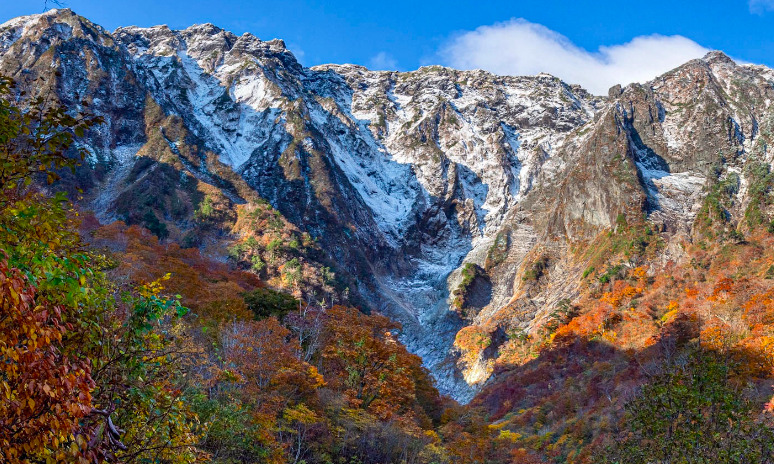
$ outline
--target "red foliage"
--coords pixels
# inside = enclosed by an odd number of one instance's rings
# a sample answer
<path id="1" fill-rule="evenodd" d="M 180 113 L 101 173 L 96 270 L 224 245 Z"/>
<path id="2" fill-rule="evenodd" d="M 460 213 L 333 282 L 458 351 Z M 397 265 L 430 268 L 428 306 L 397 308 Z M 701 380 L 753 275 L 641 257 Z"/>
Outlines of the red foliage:
<path id="1" fill-rule="evenodd" d="M 160 244 L 156 236 L 144 229 L 137 226 L 127 226 L 119 221 L 95 230 L 92 239 L 94 245 L 118 252 L 119 262 L 114 274 L 119 282 L 129 285 L 153 281 L 168 273 L 172 275 L 165 285 L 168 291 L 182 295 L 181 302 L 206 320 L 223 321 L 236 317 L 242 319 L 249 319 L 253 316 L 247 309 L 241 294 L 264 285 L 255 274 L 230 269 L 227 264 L 202 256 L 197 248 L 180 248 L 176 243 Z"/>
<path id="2" fill-rule="evenodd" d="M 29 459 L 42 458 L 38 451 L 51 446 L 55 449 L 76 437 L 81 448 L 85 451 L 88 432 L 81 429 L 81 421 L 91 410 L 91 392 L 95 386 L 88 362 L 62 353 L 62 340 L 72 327 L 63 320 L 63 307 L 51 304 L 38 297 L 36 290 L 17 269 L 10 269 L 4 260 L 0 260 L 0 359 L 3 365 L 3 373 L 0 377 L 0 442 L 0 460 L 4 462 L 25 462 Z M 63 461 L 67 453 L 66 449 L 50 457 Z M 76 458 L 81 451 L 76 444 L 71 458 Z"/>

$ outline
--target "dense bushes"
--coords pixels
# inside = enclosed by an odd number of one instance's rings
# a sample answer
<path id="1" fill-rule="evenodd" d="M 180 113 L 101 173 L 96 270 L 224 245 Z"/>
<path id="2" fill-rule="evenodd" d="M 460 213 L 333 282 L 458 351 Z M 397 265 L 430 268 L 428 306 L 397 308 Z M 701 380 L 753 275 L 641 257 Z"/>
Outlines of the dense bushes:
<path id="1" fill-rule="evenodd" d="M 298 309 L 300 302 L 295 298 L 290 295 L 272 290 L 267 288 L 258 288 L 243 295 L 248 308 L 251 310 L 257 319 L 262 319 L 273 316 L 281 320 L 286 314 Z"/>
<path id="2" fill-rule="evenodd" d="M 77 159 L 68 156 L 72 142 L 100 120 L 86 116 L 71 117 L 63 109 L 45 107 L 41 101 L 30 102 L 30 109 L 22 110 L 10 102 L 8 82 L 0 83 L 0 163 L 3 167 L 0 177 L 0 310 L 0 362 L 4 367 L 0 380 L 0 459 L 4 462 L 91 462 L 110 461 L 135 462 L 158 458 L 167 462 L 190 462 L 196 458 L 197 422 L 186 401 L 185 374 L 172 330 L 185 311 L 176 300 L 161 297 L 162 286 L 157 282 L 137 287 L 112 284 L 103 272 L 114 264 L 107 258 L 87 250 L 76 230 L 77 213 L 61 193 L 49 198 L 36 193 L 33 177 L 41 172 L 49 183 L 57 178 L 55 170 L 75 166 Z"/>

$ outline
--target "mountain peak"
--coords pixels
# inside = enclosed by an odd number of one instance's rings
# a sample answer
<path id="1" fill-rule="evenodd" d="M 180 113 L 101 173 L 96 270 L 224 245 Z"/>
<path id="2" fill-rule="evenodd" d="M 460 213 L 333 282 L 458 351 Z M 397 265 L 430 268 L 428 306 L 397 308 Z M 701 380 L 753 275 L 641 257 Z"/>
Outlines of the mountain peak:
<path id="1" fill-rule="evenodd" d="M 113 45 L 109 32 L 102 27 L 77 14 L 68 8 L 49 10 L 43 13 L 19 17 L 8 21 L 0 25 L 0 51 L 5 51 L 17 41 L 25 37 L 31 43 L 36 44 L 40 43 L 43 36 L 47 41 L 56 40 L 66 41 L 74 37 L 81 38 L 86 38 L 102 45 Z"/>
<path id="2" fill-rule="evenodd" d="M 714 50 L 707 53 L 707 54 L 701 59 L 709 64 L 727 64 L 736 65 L 735 61 L 723 52 L 719 50 Z"/>
<path id="3" fill-rule="evenodd" d="M 194 24 L 186 28 L 185 31 L 209 34 L 216 34 L 224 31 L 223 29 L 217 26 L 212 23 L 206 22 L 208 23 Z"/>
<path id="4" fill-rule="evenodd" d="M 59 16 L 63 17 L 76 16 L 72 9 L 68 8 L 55 8 L 47 11 L 41 14 L 41 16 Z"/>
<path id="5" fill-rule="evenodd" d="M 51 9 L 45 12 L 41 13 L 17 17 L 0 24 L 0 30 L 9 28 L 18 27 L 29 24 L 34 21 L 44 18 L 50 19 L 51 18 L 69 18 L 77 15 L 69 8 L 63 8 L 61 9 Z"/>

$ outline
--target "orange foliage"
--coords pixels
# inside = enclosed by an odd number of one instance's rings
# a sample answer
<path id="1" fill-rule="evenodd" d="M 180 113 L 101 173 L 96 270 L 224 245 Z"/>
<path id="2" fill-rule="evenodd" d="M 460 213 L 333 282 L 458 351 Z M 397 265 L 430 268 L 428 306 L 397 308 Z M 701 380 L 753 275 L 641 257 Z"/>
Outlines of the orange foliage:
<path id="1" fill-rule="evenodd" d="M 387 419 L 395 415 L 414 415 L 412 408 L 416 401 L 417 385 L 415 380 L 423 370 L 420 357 L 411 354 L 393 338 L 391 331 L 400 327 L 383 315 L 366 315 L 352 308 L 335 306 L 327 310 L 322 355 L 324 372 L 330 387 L 343 392 L 351 406 L 369 411 L 381 419 Z"/>
<path id="2" fill-rule="evenodd" d="M 594 451 L 623 416 L 623 398 L 633 393 L 651 375 L 649 369 L 684 349 L 691 350 L 697 347 L 723 353 L 729 364 L 733 381 L 750 387 L 751 394 L 770 411 L 774 411 L 774 400 L 767 396 L 774 368 L 774 234 L 764 230 L 751 232 L 749 242 L 731 245 L 719 241 L 686 246 L 687 259 L 660 265 L 648 277 L 647 266 L 631 269 L 626 279 L 586 280 L 579 296 L 572 302 L 576 315 L 552 333 L 534 334 L 536 339 L 521 339 L 518 348 L 533 355 L 527 359 L 513 355 L 517 341 L 511 338 L 500 352 L 495 376 L 472 403 L 483 405 L 499 426 L 520 434 L 516 446 L 535 451 L 555 461 L 579 464 L 593 462 Z M 511 313 L 498 315 L 503 322 L 523 315 Z M 520 454 L 513 462 L 530 462 Z"/>
<path id="3" fill-rule="evenodd" d="M 609 304 L 614 308 L 618 308 L 624 300 L 631 300 L 631 299 L 641 295 L 643 290 L 641 287 L 634 287 L 628 284 L 624 281 L 619 281 L 615 282 L 612 292 L 605 292 L 600 299 L 600 300 Z"/>
<path id="4" fill-rule="evenodd" d="M 458 332 L 455 338 L 455 346 L 461 350 L 463 360 L 470 364 L 476 361 L 484 350 L 491 344 L 491 338 L 489 333 L 478 325 L 472 325 L 463 328 Z"/>
<path id="5" fill-rule="evenodd" d="M 257 404 L 259 413 L 277 416 L 288 402 L 295 403 L 310 397 L 316 389 L 324 385 L 323 379 L 315 367 L 298 359 L 295 355 L 300 351 L 296 340 L 290 337 L 290 331 L 279 323 L 276 318 L 272 317 L 258 321 L 233 322 L 221 331 L 221 336 L 226 368 L 232 368 L 240 387 L 240 393 L 246 401 Z"/>
<path id="6" fill-rule="evenodd" d="M 702 346 L 710 350 L 718 351 L 722 352 L 727 351 L 732 343 L 726 330 L 716 325 L 710 325 L 703 329 L 700 334 L 700 341 Z"/>
<path id="7" fill-rule="evenodd" d="M 718 280 L 713 289 L 712 294 L 709 298 L 710 302 L 711 301 L 725 302 L 734 287 L 734 281 L 728 277 Z"/>
<path id="8" fill-rule="evenodd" d="M 554 342 L 568 341 L 578 336 L 585 337 L 593 336 L 599 334 L 603 329 L 605 321 L 609 314 L 609 309 L 602 305 L 598 305 L 593 309 L 573 319 L 567 324 L 558 328 L 554 337 Z"/>
<path id="9" fill-rule="evenodd" d="M 632 276 L 637 280 L 641 282 L 645 281 L 647 277 L 647 267 L 645 266 L 639 266 L 641 267 L 637 267 L 632 270 Z"/>
<path id="10" fill-rule="evenodd" d="M 755 294 L 743 305 L 745 318 L 751 325 L 762 324 L 767 325 L 774 324 L 774 287 L 762 293 Z"/>
<path id="11" fill-rule="evenodd" d="M 685 289 L 685 293 L 687 298 L 696 298 L 698 295 L 698 289 L 695 287 L 686 287 Z"/>
<path id="12" fill-rule="evenodd" d="M 65 355 L 61 350 L 63 337 L 69 329 L 63 318 L 64 309 L 37 298 L 36 291 L 18 269 L 9 269 L 5 261 L 0 259 L 0 358 L 4 370 L 0 378 L 0 446 L 0 462 L 35 462 L 46 458 L 62 462 L 75 459 L 86 449 L 86 431 L 80 429 L 80 422 L 91 410 L 91 392 L 95 386 L 88 363 Z M 47 449 L 59 450 L 53 456 L 40 454 Z M 69 448 L 64 445 L 73 438 L 78 444 Z"/>
<path id="13" fill-rule="evenodd" d="M 740 375 L 745 377 L 762 378 L 770 378 L 774 373 L 774 337 L 767 336 L 761 337 L 751 337 L 746 339 L 736 347 L 734 354 L 740 366 Z"/>
<path id="14" fill-rule="evenodd" d="M 176 293 L 182 296 L 181 303 L 206 320 L 223 321 L 236 317 L 240 319 L 251 319 L 252 315 L 247 308 L 241 294 L 252 289 L 263 286 L 262 282 L 253 274 L 236 270 L 230 270 L 226 264 L 220 263 L 202 256 L 197 248 L 180 248 L 176 243 L 161 245 L 156 236 L 144 229 L 137 226 L 128 227 L 118 220 L 93 232 L 93 244 L 121 253 L 118 266 L 114 274 L 132 284 L 156 280 L 167 273 L 171 274 L 171 278 L 165 285 L 170 293 Z"/>

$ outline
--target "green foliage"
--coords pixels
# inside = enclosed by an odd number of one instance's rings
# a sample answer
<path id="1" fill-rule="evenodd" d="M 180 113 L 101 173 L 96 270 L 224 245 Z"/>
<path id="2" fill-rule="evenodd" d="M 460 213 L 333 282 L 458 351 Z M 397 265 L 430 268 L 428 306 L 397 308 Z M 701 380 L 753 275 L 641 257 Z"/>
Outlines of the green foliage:
<path id="1" fill-rule="evenodd" d="M 549 256 L 543 255 L 530 266 L 524 273 L 522 280 L 527 281 L 536 281 L 540 279 L 543 275 L 548 266 L 549 262 Z"/>
<path id="2" fill-rule="evenodd" d="M 293 251 L 298 251 L 300 245 L 298 240 L 294 238 L 290 240 L 290 241 L 288 244 L 288 248 Z"/>
<path id="3" fill-rule="evenodd" d="M 491 247 L 488 249 L 484 267 L 488 270 L 502 263 L 506 259 L 509 242 L 509 237 L 507 233 L 499 232 L 496 237 Z"/>
<path id="4" fill-rule="evenodd" d="M 281 320 L 287 314 L 298 309 L 299 305 L 299 301 L 291 295 L 266 288 L 259 288 L 244 294 L 244 299 L 247 306 L 253 313 L 258 320 L 274 316 Z"/>
<path id="5" fill-rule="evenodd" d="M 600 283 L 608 283 L 614 278 L 619 275 L 623 268 L 624 267 L 619 264 L 611 267 L 607 269 L 605 273 L 604 273 L 597 278 Z"/>
<path id="6" fill-rule="evenodd" d="M 458 309 L 462 309 L 465 305 L 466 298 L 471 286 L 477 277 L 485 275 L 484 271 L 477 265 L 473 263 L 466 263 L 461 272 L 462 279 L 456 289 L 451 293 L 454 297 L 452 304 Z"/>
<path id="7" fill-rule="evenodd" d="M 565 324 L 576 316 L 578 315 L 578 308 L 573 306 L 570 299 L 565 298 L 559 301 L 554 309 L 549 316 L 549 319 L 544 327 L 550 333 L 555 332 L 560 326 Z"/>
<path id="8" fill-rule="evenodd" d="M 748 227 L 752 227 L 769 222 L 768 227 L 770 230 L 774 230 L 774 221 L 770 222 L 763 211 L 772 203 L 771 193 L 771 189 L 774 184 L 774 175 L 771 171 L 769 164 L 764 162 L 751 162 L 747 170 L 747 176 L 749 180 L 748 193 L 750 200 L 744 214 Z"/>
<path id="9" fill-rule="evenodd" d="M 664 372 L 656 376 L 627 406 L 625 428 L 614 443 L 607 448 L 598 462 L 605 463 L 711 463 L 771 463 L 774 457 L 774 431 L 769 424 L 759 424 L 755 417 L 756 407 L 731 380 L 732 367 L 727 360 L 715 353 L 695 351 L 686 359 L 673 362 L 667 365 Z"/>
<path id="10" fill-rule="evenodd" d="M 121 454 L 124 461 L 189 463 L 196 460 L 197 452 L 194 446 L 198 441 L 199 420 L 191 408 L 189 397 L 195 392 L 186 386 L 187 371 L 181 361 L 182 354 L 176 345 L 171 330 L 176 322 L 188 312 L 176 298 L 167 298 L 160 295 L 162 290 L 161 281 L 168 279 L 169 275 L 157 281 L 140 287 L 137 292 L 126 292 L 121 301 L 129 309 L 128 317 L 123 320 L 109 319 L 103 322 L 102 342 L 93 358 L 98 387 L 94 394 L 96 407 L 108 413 L 113 412 L 116 425 L 124 430 L 122 441 L 128 450 Z M 107 430 L 103 426 L 97 427 L 96 440 L 110 442 Z"/>
<path id="11" fill-rule="evenodd" d="M 599 236 L 594 242 L 585 247 L 582 259 L 587 260 L 588 266 L 582 275 L 584 279 L 596 271 L 607 267 L 609 272 L 609 264 L 612 259 L 619 258 L 624 258 L 632 264 L 646 259 L 656 254 L 664 246 L 664 241 L 653 229 L 651 224 L 644 220 L 635 222 L 631 220 L 621 220 L 615 230 Z M 612 274 L 605 276 L 607 272 L 599 277 L 603 283 L 608 282 Z"/>
<path id="12" fill-rule="evenodd" d="M 738 193 L 740 180 L 738 175 L 734 173 L 729 173 L 725 179 L 718 181 L 710 187 L 710 191 L 705 198 L 701 208 L 697 215 L 696 222 L 701 232 L 711 237 L 719 236 L 724 237 L 729 226 L 730 216 L 728 209 L 731 205 L 736 194 Z M 748 208 L 748 212 L 745 213 L 746 217 L 756 214 Z"/>
<path id="13" fill-rule="evenodd" d="M 204 199 L 194 214 L 195 218 L 200 221 L 209 219 L 213 217 L 215 211 L 212 199 L 208 194 Z"/>
<path id="14" fill-rule="evenodd" d="M 298 258 L 294 258 L 289 261 L 283 266 L 283 270 L 282 277 L 288 284 L 292 285 L 298 283 L 301 277 L 301 264 Z"/>
<path id="15" fill-rule="evenodd" d="M 622 252 L 627 257 L 641 256 L 645 254 L 648 248 L 653 245 L 659 246 L 660 240 L 654 233 L 649 223 L 624 229 L 623 233 L 617 235 L 613 241 L 613 252 Z"/>
<path id="16" fill-rule="evenodd" d="M 474 280 L 478 273 L 478 265 L 471 263 L 466 263 L 461 272 L 462 279 L 460 283 L 460 287 L 464 289 L 468 287 Z"/>
<path id="17" fill-rule="evenodd" d="M 155 235 L 161 239 L 168 237 L 169 233 L 166 224 L 160 221 L 156 215 L 151 209 L 147 209 L 143 216 L 143 225 Z"/>
<path id="18" fill-rule="evenodd" d="M 282 242 L 280 238 L 272 239 L 266 247 L 266 250 L 269 254 L 270 263 L 274 261 L 282 251 Z"/>
<path id="19" fill-rule="evenodd" d="M 737 229 L 731 229 L 728 234 L 729 239 L 735 243 L 742 243 L 745 241 L 745 237 L 743 233 Z"/>
<path id="20" fill-rule="evenodd" d="M 228 248 L 228 254 L 231 259 L 238 261 L 242 258 L 242 255 L 248 250 L 247 244 L 243 243 L 236 243 Z"/>
<path id="21" fill-rule="evenodd" d="M 585 269 L 582 275 L 582 279 L 586 279 L 589 275 L 595 271 L 595 269 L 593 266 L 589 266 L 589 267 Z"/>
<path id="22" fill-rule="evenodd" d="M 329 285 L 333 283 L 334 283 L 335 276 L 336 277 L 334 272 L 329 268 L 331 267 L 323 266 L 321 269 L 321 278 L 324 285 Z"/>
<path id="23" fill-rule="evenodd" d="M 721 196 L 716 192 L 711 192 L 705 199 L 697 216 L 697 222 L 706 229 L 711 227 L 715 224 L 719 223 L 724 224 L 728 221 L 728 214 L 721 200 Z"/>
<path id="24" fill-rule="evenodd" d="M 265 462 L 268 453 L 262 442 L 262 437 L 266 432 L 264 428 L 255 424 L 252 419 L 250 410 L 233 398 L 226 396 L 212 399 L 203 394 L 198 394 L 192 398 L 192 407 L 203 423 L 207 423 L 208 427 L 199 445 L 204 449 L 217 451 L 211 462 L 233 464 L 245 462 Z"/>
<path id="25" fill-rule="evenodd" d="M 260 251 L 260 245 L 257 239 L 253 236 L 250 236 L 245 240 L 244 245 L 247 249 L 253 252 L 257 252 Z"/>
<path id="26" fill-rule="evenodd" d="M 266 267 L 266 265 L 261 259 L 258 255 L 254 255 L 251 259 L 251 262 L 252 266 L 251 267 L 254 272 L 259 273 Z"/>
<path id="27" fill-rule="evenodd" d="M 273 210 L 273 214 L 269 219 L 269 223 L 270 227 L 277 231 L 281 231 L 284 227 L 284 224 L 282 220 L 282 215 L 278 210 Z"/>

